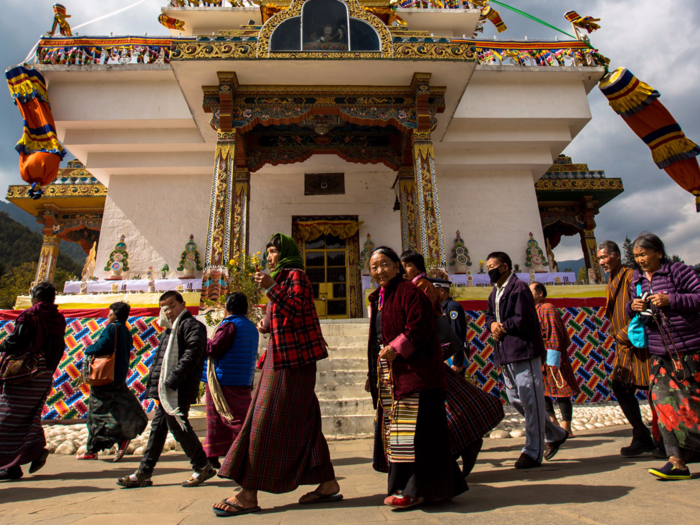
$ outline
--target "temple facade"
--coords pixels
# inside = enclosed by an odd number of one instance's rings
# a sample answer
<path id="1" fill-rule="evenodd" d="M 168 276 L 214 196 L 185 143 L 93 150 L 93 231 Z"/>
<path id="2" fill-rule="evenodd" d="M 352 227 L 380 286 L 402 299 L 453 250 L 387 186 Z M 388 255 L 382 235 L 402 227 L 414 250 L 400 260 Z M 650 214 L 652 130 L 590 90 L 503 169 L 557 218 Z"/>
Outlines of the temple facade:
<path id="1" fill-rule="evenodd" d="M 456 230 L 474 260 L 484 259 L 491 250 L 506 251 L 522 266 L 530 233 L 544 247 L 548 239 L 553 249 L 561 236 L 581 232 L 584 247 L 592 244 L 593 217 L 610 193 L 623 188 L 580 188 L 563 198 L 561 184 L 581 184 L 578 178 L 562 180 L 551 171 L 554 161 L 591 118 L 587 95 L 605 73 L 586 41 L 519 42 L 473 39 L 481 23 L 481 8 L 465 1 L 458 9 L 390 8 L 388 0 L 279 0 L 264 7 L 225 7 L 221 1 L 207 6 L 167 5 L 161 18 L 171 29 L 170 37 L 50 37 L 40 41 L 35 67 L 46 77 L 59 139 L 106 191 L 95 267 L 97 277 L 107 277 L 106 264 L 122 235 L 128 246 L 130 273 L 139 274 L 169 265 L 171 278 L 185 243 L 191 234 L 202 253 L 202 299 L 216 299 L 225 286 L 228 261 L 263 249 L 272 233 L 292 234 L 302 249 L 323 317 L 362 317 L 362 249 L 368 237 L 376 245 L 419 249 L 432 264 L 447 266 Z M 595 260 L 586 261 L 596 273 Z"/>

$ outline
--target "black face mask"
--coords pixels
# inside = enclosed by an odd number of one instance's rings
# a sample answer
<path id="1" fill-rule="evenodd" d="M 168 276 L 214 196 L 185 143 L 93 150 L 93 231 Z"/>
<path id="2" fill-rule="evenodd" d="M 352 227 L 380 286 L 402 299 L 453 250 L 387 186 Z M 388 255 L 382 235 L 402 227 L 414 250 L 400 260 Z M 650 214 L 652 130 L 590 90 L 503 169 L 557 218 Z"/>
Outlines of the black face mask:
<path id="1" fill-rule="evenodd" d="M 489 270 L 488 273 L 489 277 L 492 284 L 496 284 L 498 282 L 502 275 L 500 272 L 499 267 Z"/>

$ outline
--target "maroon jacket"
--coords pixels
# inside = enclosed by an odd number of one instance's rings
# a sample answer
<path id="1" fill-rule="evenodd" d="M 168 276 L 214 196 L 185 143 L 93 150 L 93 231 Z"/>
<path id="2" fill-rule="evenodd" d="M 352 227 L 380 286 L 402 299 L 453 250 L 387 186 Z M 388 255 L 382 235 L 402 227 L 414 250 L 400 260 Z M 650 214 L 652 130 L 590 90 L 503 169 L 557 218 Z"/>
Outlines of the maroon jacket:
<path id="1" fill-rule="evenodd" d="M 436 328 L 432 307 L 427 296 L 412 283 L 398 276 L 390 282 L 385 291 L 381 320 L 382 339 L 384 345 L 391 345 L 396 351 L 398 355 L 392 363 L 392 374 L 395 399 L 400 399 L 419 391 L 445 387 L 445 374 L 442 357 L 442 352 Z M 379 288 L 369 296 L 372 314 L 368 355 L 371 379 L 376 376 L 377 358 L 373 339 L 379 293 Z"/>
<path id="2" fill-rule="evenodd" d="M 272 353 L 275 369 L 297 368 L 328 357 L 327 346 L 322 334 L 318 317 L 315 307 L 311 283 L 303 270 L 282 270 L 276 280 L 277 284 L 267 293 L 269 301 L 269 331 L 271 335 L 269 347 Z"/>

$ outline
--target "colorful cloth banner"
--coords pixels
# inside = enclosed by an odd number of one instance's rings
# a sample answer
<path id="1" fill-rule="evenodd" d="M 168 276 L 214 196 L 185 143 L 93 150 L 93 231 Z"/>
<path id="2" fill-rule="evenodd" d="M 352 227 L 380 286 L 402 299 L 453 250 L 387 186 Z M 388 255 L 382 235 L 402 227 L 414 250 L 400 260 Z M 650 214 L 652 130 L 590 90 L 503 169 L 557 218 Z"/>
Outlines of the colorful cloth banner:
<path id="1" fill-rule="evenodd" d="M 45 79 L 41 73 L 27 66 L 20 65 L 7 69 L 5 73 L 10 92 L 24 119 L 23 134 L 15 148 L 21 156 L 19 164 L 21 177 L 28 184 L 46 185 L 53 181 L 57 175 L 61 161 L 67 153 L 57 138 L 54 119 L 51 110 L 47 92 Z"/>
<path id="2" fill-rule="evenodd" d="M 482 9 L 481 16 L 481 20 L 488 20 L 492 22 L 496 28 L 499 33 L 506 31 L 507 27 L 501 18 L 500 13 L 496 10 L 489 6 L 487 6 Z"/>
<path id="3" fill-rule="evenodd" d="M 599 86 L 613 110 L 621 116 L 638 137 L 644 141 L 651 150 L 653 159 L 659 168 L 664 170 L 679 186 L 696 196 L 696 210 L 700 213 L 700 167 L 696 158 L 700 153 L 700 147 L 686 137 L 677 121 L 659 100 L 660 93 L 638 79 L 627 68 L 619 68 L 604 77 Z"/>
<path id="4" fill-rule="evenodd" d="M 175 30 L 184 31 L 185 27 L 185 22 L 168 16 L 164 14 L 161 14 L 158 19 L 159 23 L 169 29 Z"/>

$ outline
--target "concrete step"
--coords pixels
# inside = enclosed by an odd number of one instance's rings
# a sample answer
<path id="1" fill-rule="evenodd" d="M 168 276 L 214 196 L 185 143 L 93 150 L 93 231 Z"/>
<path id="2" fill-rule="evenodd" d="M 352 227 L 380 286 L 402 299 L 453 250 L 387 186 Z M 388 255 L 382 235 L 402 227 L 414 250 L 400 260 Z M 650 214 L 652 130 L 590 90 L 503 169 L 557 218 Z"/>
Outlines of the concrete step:
<path id="1" fill-rule="evenodd" d="M 323 336 L 329 347 L 334 348 L 334 347 L 355 346 L 364 346 L 366 349 L 368 342 L 368 336 L 366 333 L 365 335 L 347 336 Z"/>
<path id="2" fill-rule="evenodd" d="M 364 386 L 366 379 L 366 374 L 360 383 L 355 384 L 343 383 L 331 383 L 333 382 L 323 383 L 317 381 L 315 391 L 319 400 L 340 400 L 360 398 L 368 394 L 364 391 Z M 328 415 L 333 415 L 329 413 Z"/>
<path id="3" fill-rule="evenodd" d="M 339 347 L 329 347 L 328 349 L 329 359 L 340 359 L 353 358 L 360 359 L 362 358 L 367 359 L 367 347 L 353 346 L 343 346 Z"/>
<path id="4" fill-rule="evenodd" d="M 374 415 L 355 415 L 353 416 L 322 416 L 322 429 L 325 436 L 333 438 L 365 437 L 374 433 Z"/>
<path id="5" fill-rule="evenodd" d="M 317 362 L 317 371 L 327 371 L 331 370 L 336 371 L 350 371 L 367 370 L 367 360 L 366 356 L 358 357 L 337 357 L 334 355 L 326 359 L 321 360 Z"/>
<path id="6" fill-rule="evenodd" d="M 317 385 L 325 385 L 329 384 L 336 385 L 360 385 L 364 387 L 367 377 L 367 369 L 362 370 L 355 370 L 343 371 L 335 370 L 317 371 L 316 381 Z"/>
<path id="7" fill-rule="evenodd" d="M 366 338 L 369 332 L 369 320 L 362 319 L 361 322 L 347 323 L 328 323 L 321 320 L 321 326 L 324 337 L 351 336 L 362 336 Z"/>
<path id="8" fill-rule="evenodd" d="M 375 412 L 370 394 L 365 392 L 365 397 L 355 398 L 350 398 L 331 400 L 319 400 L 321 412 L 322 415 L 330 417 L 341 416 L 364 415 L 373 415 Z"/>

